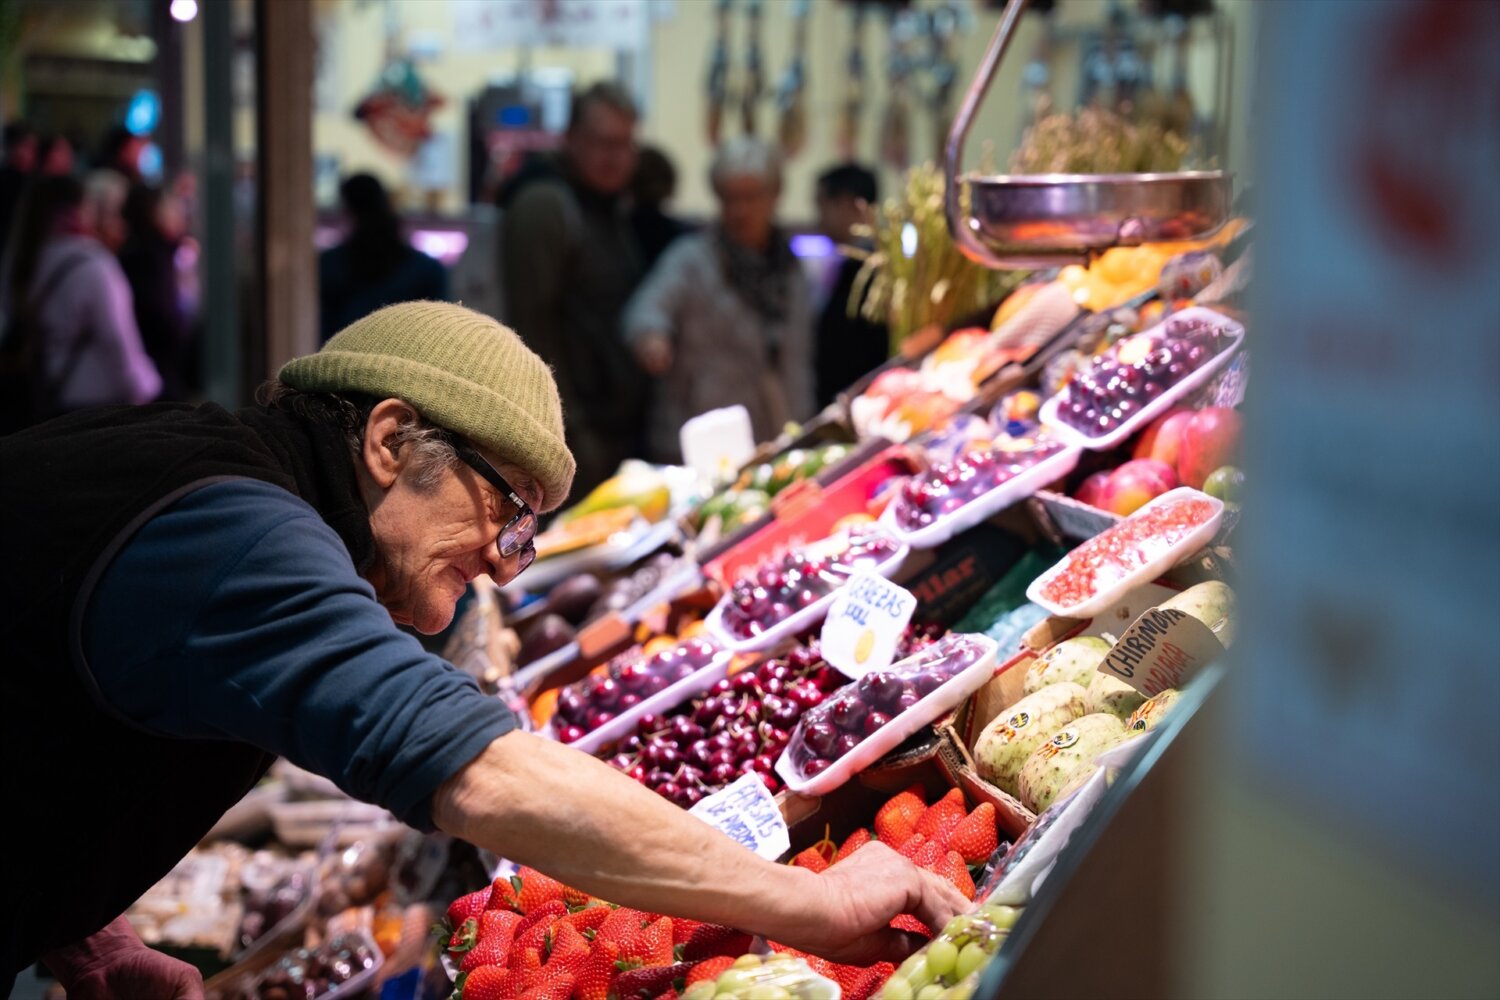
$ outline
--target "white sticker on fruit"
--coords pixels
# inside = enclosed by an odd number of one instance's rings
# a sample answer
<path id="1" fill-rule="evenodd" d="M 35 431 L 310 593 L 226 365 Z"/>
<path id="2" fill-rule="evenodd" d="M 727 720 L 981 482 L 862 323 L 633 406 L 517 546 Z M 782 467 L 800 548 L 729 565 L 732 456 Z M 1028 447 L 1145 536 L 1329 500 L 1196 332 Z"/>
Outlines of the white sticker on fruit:
<path id="1" fill-rule="evenodd" d="M 859 571 L 837 592 L 825 619 L 821 634 L 821 651 L 825 660 L 851 679 L 858 680 L 871 671 L 885 668 L 893 662 L 899 641 L 916 608 L 916 597 L 905 589 L 870 571 Z"/>
<path id="2" fill-rule="evenodd" d="M 762 780 L 750 772 L 719 791 L 705 797 L 690 809 L 690 813 L 762 857 L 775 861 L 790 848 L 790 840 L 787 825 L 774 799 Z"/>

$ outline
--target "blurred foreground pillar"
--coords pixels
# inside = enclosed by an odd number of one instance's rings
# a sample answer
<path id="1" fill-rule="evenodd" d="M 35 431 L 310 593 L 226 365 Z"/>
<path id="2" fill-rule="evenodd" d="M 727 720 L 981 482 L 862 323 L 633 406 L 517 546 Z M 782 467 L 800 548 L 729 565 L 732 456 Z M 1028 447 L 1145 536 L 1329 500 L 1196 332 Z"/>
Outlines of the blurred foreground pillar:
<path id="1" fill-rule="evenodd" d="M 266 376 L 273 376 L 284 361 L 314 351 L 317 346 L 317 302 L 312 133 L 312 100 L 314 44 L 313 5 L 303 0 L 256 0 L 256 23 L 258 112 L 257 123 L 260 193 L 258 219 Z"/>

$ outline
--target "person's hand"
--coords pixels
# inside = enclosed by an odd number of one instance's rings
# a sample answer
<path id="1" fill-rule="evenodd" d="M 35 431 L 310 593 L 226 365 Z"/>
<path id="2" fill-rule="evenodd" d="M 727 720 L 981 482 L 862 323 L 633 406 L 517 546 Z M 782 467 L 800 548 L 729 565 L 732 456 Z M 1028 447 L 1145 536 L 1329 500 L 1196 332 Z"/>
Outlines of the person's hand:
<path id="1" fill-rule="evenodd" d="M 806 923 L 784 930 L 774 938 L 780 943 L 844 964 L 866 965 L 879 960 L 900 960 L 925 943 L 925 939 L 887 926 L 896 915 L 911 914 L 936 933 L 956 914 L 967 910 L 971 904 L 955 887 L 935 874 L 919 869 L 885 845 L 873 841 L 816 878 L 820 890 L 806 909 Z"/>
<path id="2" fill-rule="evenodd" d="M 194 966 L 142 945 L 138 948 L 120 952 L 108 957 L 102 965 L 92 968 L 74 980 L 67 993 L 69 1000 L 107 1000 L 124 997 L 150 997 L 162 1000 L 204 1000 L 203 978 Z"/>
<path id="3" fill-rule="evenodd" d="M 139 938 L 123 916 L 90 937 L 42 955 L 43 960 L 64 987 L 70 1000 L 109 1000 L 121 997 L 150 997 L 156 1000 L 204 1000 L 203 979 L 195 967 L 148 948 Z"/>
<path id="4" fill-rule="evenodd" d="M 647 374 L 660 377 L 671 369 L 675 357 L 669 337 L 659 334 L 648 334 L 634 340 L 633 349 L 638 364 Z"/>

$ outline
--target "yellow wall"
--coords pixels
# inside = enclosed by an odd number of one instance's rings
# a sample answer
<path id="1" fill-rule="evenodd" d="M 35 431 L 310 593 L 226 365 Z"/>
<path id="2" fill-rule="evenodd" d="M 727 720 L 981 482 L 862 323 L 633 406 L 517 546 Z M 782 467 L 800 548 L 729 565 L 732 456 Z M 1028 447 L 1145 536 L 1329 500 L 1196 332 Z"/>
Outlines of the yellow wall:
<path id="1" fill-rule="evenodd" d="M 711 153 L 704 137 L 704 80 L 714 36 L 714 0 L 675 0 L 668 17 L 654 25 L 650 60 L 650 96 L 641 139 L 665 148 L 678 164 L 680 179 L 676 205 L 680 212 L 702 215 L 713 211 L 705 173 Z M 371 170 L 399 189 L 406 181 L 403 161 L 379 148 L 349 112 L 374 82 L 385 57 L 385 12 L 382 4 L 323 0 L 318 11 L 326 26 L 320 37 L 338 49 L 331 54 L 337 106 L 315 111 L 314 140 L 318 153 L 338 155 L 343 171 Z M 849 35 L 849 5 L 828 0 L 814 0 L 811 7 L 807 77 L 808 145 L 789 166 L 781 214 L 791 220 L 810 219 L 812 186 L 815 175 L 834 161 L 834 131 Z M 452 10 L 442 0 L 389 0 L 403 32 L 433 32 L 445 44 L 440 58 L 420 65 L 424 79 L 450 102 L 434 116 L 436 127 L 462 138 L 464 103 L 492 74 L 516 70 L 520 53 L 513 49 L 480 54 L 454 50 Z M 976 162 L 982 139 L 995 141 L 1002 164 L 1018 138 L 1022 113 L 1020 77 L 1038 32 L 1035 18 L 1025 17 L 980 114 L 970 140 L 970 163 Z M 877 125 L 886 101 L 886 32 L 883 16 L 874 12 L 865 21 L 865 48 L 867 91 L 860 159 L 874 161 Z M 766 0 L 763 10 L 762 46 L 766 80 L 772 86 L 788 62 L 791 44 L 793 0 Z M 532 67 L 565 66 L 586 82 L 615 75 L 615 57 L 606 51 L 539 49 L 532 53 Z M 959 39 L 960 84 L 953 101 L 955 107 L 992 33 L 999 12 L 976 10 L 973 27 Z M 1249 0 L 1219 0 L 1235 25 L 1240 56 L 1236 59 L 1237 95 L 1248 95 Z M 911 144 L 914 156 L 934 155 L 939 142 L 930 116 L 919 105 L 912 117 Z M 1058 6 L 1067 23 L 1098 22 L 1107 7 L 1099 0 L 1071 0 Z M 1199 44 L 1192 63 L 1194 90 L 1209 99 L 1207 44 Z M 459 145 L 456 183 L 444 202 L 447 210 L 459 210 L 467 186 L 465 153 Z M 737 12 L 732 27 L 731 56 L 735 69 L 743 65 L 745 17 Z M 1233 166 L 1245 161 L 1244 114 L 1237 114 L 1228 159 Z M 1071 100 L 1077 67 L 1060 64 L 1054 74 L 1059 100 Z M 775 104 L 767 99 L 760 115 L 762 134 L 775 127 Z M 894 171 L 882 169 L 882 190 L 894 192 L 898 179 Z M 916 0 L 918 7 L 934 6 L 933 0 Z"/>

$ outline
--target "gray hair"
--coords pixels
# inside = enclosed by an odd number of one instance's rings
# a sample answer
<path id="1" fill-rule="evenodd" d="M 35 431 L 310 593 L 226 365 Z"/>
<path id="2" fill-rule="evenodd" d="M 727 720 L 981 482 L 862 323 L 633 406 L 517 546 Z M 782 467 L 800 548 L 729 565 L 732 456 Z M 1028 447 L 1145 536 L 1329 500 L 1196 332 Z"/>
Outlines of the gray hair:
<path id="1" fill-rule="evenodd" d="M 750 136 L 737 136 L 722 143 L 716 151 L 709 172 L 710 183 L 715 187 L 725 178 L 737 176 L 759 176 L 779 189 L 782 178 L 782 157 L 777 147 L 760 139 Z"/>
<path id="2" fill-rule="evenodd" d="M 360 393 L 311 393 L 298 390 L 278 380 L 271 380 L 256 393 L 258 401 L 271 408 L 292 413 L 306 420 L 334 428 L 343 433 L 353 458 L 357 461 L 362 451 L 369 414 L 382 399 Z M 415 406 L 411 406 L 414 418 L 399 425 L 389 444 L 396 452 L 409 446 L 415 484 L 425 490 L 435 487 L 446 470 L 457 465 L 459 460 L 447 432 L 423 416 Z"/>

